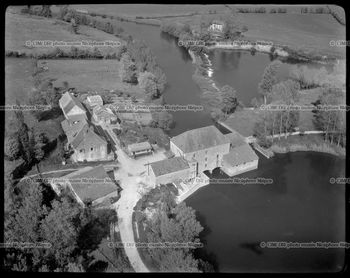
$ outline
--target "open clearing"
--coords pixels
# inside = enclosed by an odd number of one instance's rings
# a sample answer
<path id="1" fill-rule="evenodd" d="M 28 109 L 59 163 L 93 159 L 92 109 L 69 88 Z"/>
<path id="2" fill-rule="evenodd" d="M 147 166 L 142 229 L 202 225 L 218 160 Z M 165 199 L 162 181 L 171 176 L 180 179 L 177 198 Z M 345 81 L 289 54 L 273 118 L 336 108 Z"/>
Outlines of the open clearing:
<path id="1" fill-rule="evenodd" d="M 53 85 L 57 87 L 62 85 L 63 81 L 68 81 L 69 87 L 73 87 L 80 91 L 96 91 L 100 92 L 106 90 L 116 90 L 128 92 L 131 95 L 142 95 L 138 86 L 132 86 L 121 82 L 119 75 L 119 67 L 120 63 L 116 60 L 82 60 L 62 59 L 60 60 L 40 60 L 38 64 L 44 66 L 49 67 L 47 71 L 40 73 L 40 77 L 43 79 L 49 79 L 53 81 Z"/>
<path id="2" fill-rule="evenodd" d="M 124 43 L 123 41 L 115 36 L 93 28 L 85 26 L 79 26 L 78 34 L 74 34 L 71 30 L 70 23 L 58 20 L 50 19 L 42 17 L 25 15 L 11 12 L 11 10 L 7 10 L 5 18 L 5 50 L 18 51 L 26 53 L 45 53 L 53 50 L 53 47 L 40 47 L 30 48 L 24 45 L 26 41 L 30 41 L 39 40 L 71 42 L 84 41 L 99 41 L 97 42 L 110 41 Z M 109 47 L 102 46 L 98 48 L 102 54 L 115 52 L 115 48 L 108 46 Z M 71 46 L 59 47 L 63 50 L 70 50 Z M 79 46 L 79 48 L 92 50 L 92 48 L 87 46 Z"/>

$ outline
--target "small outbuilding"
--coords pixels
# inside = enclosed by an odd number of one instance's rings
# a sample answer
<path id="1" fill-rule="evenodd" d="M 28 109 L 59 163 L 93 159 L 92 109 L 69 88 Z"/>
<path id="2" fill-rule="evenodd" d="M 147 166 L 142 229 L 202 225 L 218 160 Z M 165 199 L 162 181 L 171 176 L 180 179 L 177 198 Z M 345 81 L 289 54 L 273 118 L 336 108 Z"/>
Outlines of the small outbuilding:
<path id="1" fill-rule="evenodd" d="M 151 145 L 148 141 L 143 142 L 137 143 L 136 143 L 128 145 L 128 148 L 129 154 L 135 157 L 139 155 L 148 154 L 153 152 L 153 149 Z"/>

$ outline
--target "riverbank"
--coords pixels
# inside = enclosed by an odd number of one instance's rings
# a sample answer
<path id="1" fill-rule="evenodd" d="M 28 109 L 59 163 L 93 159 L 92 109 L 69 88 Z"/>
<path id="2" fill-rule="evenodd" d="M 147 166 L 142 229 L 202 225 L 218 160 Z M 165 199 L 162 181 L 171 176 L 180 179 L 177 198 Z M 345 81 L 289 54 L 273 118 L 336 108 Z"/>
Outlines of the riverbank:
<path id="1" fill-rule="evenodd" d="M 294 136 L 290 136 L 274 142 L 269 149 L 275 153 L 283 154 L 291 152 L 302 151 L 310 151 L 331 154 L 340 157 L 345 157 L 346 153 L 346 149 L 336 145 L 328 143 L 323 140 L 322 136 L 318 135 L 306 135 L 302 136 L 296 135 Z"/>

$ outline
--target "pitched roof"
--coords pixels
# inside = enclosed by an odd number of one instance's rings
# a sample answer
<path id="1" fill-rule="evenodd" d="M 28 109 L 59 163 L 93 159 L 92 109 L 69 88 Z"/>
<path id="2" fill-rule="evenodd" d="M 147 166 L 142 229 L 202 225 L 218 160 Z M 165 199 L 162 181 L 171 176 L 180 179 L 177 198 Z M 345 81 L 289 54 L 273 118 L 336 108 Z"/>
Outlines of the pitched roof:
<path id="1" fill-rule="evenodd" d="M 107 195 L 117 190 L 118 188 L 117 186 L 108 175 L 102 165 L 100 165 L 92 169 L 84 172 L 77 175 L 70 175 L 68 178 L 72 187 L 81 200 L 83 201 L 88 198 L 95 200 L 102 197 Z"/>
<path id="2" fill-rule="evenodd" d="M 61 122 L 61 125 L 63 130 L 67 137 L 68 141 L 68 143 L 72 143 L 71 142 L 74 138 L 84 127 L 88 126 L 88 124 L 85 119 L 81 119 L 81 120 L 74 121 L 70 120 L 65 120 Z"/>
<path id="3" fill-rule="evenodd" d="M 152 163 L 150 165 L 156 177 L 164 175 L 170 173 L 176 172 L 190 168 L 188 163 L 184 158 L 180 157 L 174 157 L 172 158 L 163 160 Z"/>
<path id="4" fill-rule="evenodd" d="M 79 100 L 70 93 L 67 90 L 67 92 L 63 94 L 59 101 L 63 110 L 64 110 L 65 114 L 68 114 L 70 110 L 74 108 L 73 107 L 77 106 L 82 110 L 85 112 L 86 111 L 85 109 Z"/>
<path id="5" fill-rule="evenodd" d="M 84 126 L 73 139 L 71 143 L 72 146 L 75 150 L 79 147 L 85 147 L 86 144 L 98 146 L 102 144 L 107 144 L 106 140 L 98 135 L 94 130 L 92 126 Z"/>
<path id="6" fill-rule="evenodd" d="M 103 100 L 101 96 L 99 95 L 90 95 L 92 96 L 87 96 L 87 101 L 90 103 L 96 103 L 96 102 L 100 103 L 102 102 L 103 104 Z"/>
<path id="7" fill-rule="evenodd" d="M 224 135 L 230 142 L 231 144 L 231 146 L 235 147 L 241 145 L 245 143 L 244 137 L 242 135 L 237 132 L 233 130 L 232 132 Z"/>
<path id="8" fill-rule="evenodd" d="M 236 166 L 245 163 L 253 161 L 258 159 L 258 157 L 252 148 L 246 143 L 243 144 L 232 149 L 231 149 L 229 153 L 224 155 L 223 157 L 223 161 L 231 166 Z"/>
<path id="9" fill-rule="evenodd" d="M 136 143 L 128 145 L 128 149 L 130 152 L 134 152 L 146 150 L 151 149 L 152 147 L 148 141 L 143 142 L 137 143 Z"/>
<path id="10" fill-rule="evenodd" d="M 228 138 L 223 135 L 214 125 L 200 128 L 187 131 L 181 134 L 170 139 L 173 143 L 185 153 L 193 152 L 196 151 L 212 147 L 219 145 L 226 144 L 230 142 Z"/>
<path id="11" fill-rule="evenodd" d="M 97 117 L 112 118 L 116 118 L 118 117 L 114 114 L 110 108 L 103 106 L 95 106 L 93 109 L 93 114 L 97 116 Z"/>

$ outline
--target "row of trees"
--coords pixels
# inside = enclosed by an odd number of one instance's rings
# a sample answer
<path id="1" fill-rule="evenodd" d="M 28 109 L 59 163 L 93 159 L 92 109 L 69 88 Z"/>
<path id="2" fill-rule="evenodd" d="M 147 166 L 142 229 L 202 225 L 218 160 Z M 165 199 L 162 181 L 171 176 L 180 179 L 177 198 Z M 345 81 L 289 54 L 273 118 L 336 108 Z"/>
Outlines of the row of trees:
<path id="1" fill-rule="evenodd" d="M 15 110 L 16 120 L 14 123 L 17 128 L 17 130 L 10 134 L 5 138 L 5 153 L 6 157 L 10 160 L 14 160 L 22 158 L 28 166 L 32 166 L 32 165 L 41 161 L 44 157 L 46 152 L 50 150 L 46 149 L 49 145 L 49 140 L 46 134 L 37 130 L 34 128 L 29 128 L 25 122 L 23 112 L 20 110 L 16 111 Z M 20 105 L 17 101 L 17 105 L 20 106 Z"/>
<path id="2" fill-rule="evenodd" d="M 185 243 L 200 244 L 199 233 L 204 229 L 196 219 L 195 211 L 184 203 L 177 205 L 175 199 L 175 192 L 167 186 L 163 185 L 158 188 L 153 189 L 140 200 L 135 208 L 136 210 L 136 220 L 140 223 L 139 227 L 143 227 L 142 223 L 146 223 L 146 238 L 148 243 Z M 193 249 L 189 248 L 172 248 L 148 248 L 146 251 L 152 259 L 161 272 L 190 272 L 213 271 L 213 267 L 209 263 L 194 257 Z M 154 207 L 152 207 L 155 211 L 151 218 L 147 218 L 143 212 L 149 205 L 149 200 L 153 200 Z"/>
<path id="3" fill-rule="evenodd" d="M 238 13 L 266 13 L 266 11 L 267 11 L 265 7 L 241 7 L 236 9 Z M 287 11 L 287 9 L 285 8 L 279 7 L 281 8 L 272 8 L 270 9 L 270 13 L 286 13 Z"/>
<path id="4" fill-rule="evenodd" d="M 125 40 L 128 41 L 132 39 L 130 35 L 126 34 L 123 29 L 114 22 L 107 20 L 103 19 L 99 19 L 94 16 L 86 14 L 82 14 L 72 9 L 70 9 L 65 5 L 60 8 L 60 11 L 58 17 L 61 20 L 72 23 L 72 19 L 77 26 L 82 25 L 89 26 L 113 35 L 120 37 Z"/>
<path id="5" fill-rule="evenodd" d="M 92 48 L 94 49 L 84 48 L 72 47 L 68 50 L 64 50 L 61 48 L 57 47 L 50 51 L 37 53 L 29 53 L 17 51 L 6 51 L 5 54 L 6 57 L 26 57 L 36 59 L 55 59 L 59 58 L 76 59 L 115 59 L 120 60 L 122 55 L 125 50 L 126 46 L 121 46 L 115 49 L 117 50 L 113 52 L 108 52 L 104 54 L 100 52 L 100 50 L 96 47 Z"/>
<path id="6" fill-rule="evenodd" d="M 317 108 L 314 112 L 315 116 L 314 119 L 314 123 L 316 128 L 325 132 L 324 139 L 332 144 L 336 144 L 339 146 L 345 147 L 346 139 L 346 110 L 340 106 L 345 106 L 345 91 L 340 90 L 335 88 L 324 88 L 322 94 L 319 99 L 314 104 Z M 335 109 L 323 109 L 327 106 L 333 106 Z"/>
<path id="7" fill-rule="evenodd" d="M 262 119 L 258 122 L 255 127 L 254 132 L 259 141 L 260 144 L 265 147 L 269 147 L 273 140 L 275 134 L 281 134 L 291 132 L 298 126 L 299 120 L 299 111 L 291 110 L 286 107 L 286 109 L 274 110 L 264 110 Z M 289 105 L 293 106 L 298 102 L 299 98 L 299 93 L 300 87 L 298 83 L 292 80 L 288 80 L 272 85 L 271 90 L 267 96 L 268 103 L 275 105 L 283 105 L 287 106 Z M 266 139 L 268 136 L 272 136 L 271 140 Z"/>
<path id="8" fill-rule="evenodd" d="M 48 17 L 52 17 L 52 13 L 50 7 L 52 5 L 42 5 L 41 7 L 37 6 L 26 5 L 28 6 L 24 8 L 21 11 L 21 13 L 26 14 L 36 15 L 41 16 Z"/>

